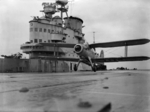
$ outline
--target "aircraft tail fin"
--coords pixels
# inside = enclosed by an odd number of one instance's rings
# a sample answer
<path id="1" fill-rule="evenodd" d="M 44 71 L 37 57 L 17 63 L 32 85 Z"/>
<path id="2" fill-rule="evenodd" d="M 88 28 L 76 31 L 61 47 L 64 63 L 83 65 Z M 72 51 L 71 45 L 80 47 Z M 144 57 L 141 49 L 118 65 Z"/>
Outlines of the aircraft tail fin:
<path id="1" fill-rule="evenodd" d="M 104 58 L 104 52 L 105 51 L 101 50 L 100 55 L 101 58 Z"/>
<path id="2" fill-rule="evenodd" d="M 104 58 L 104 51 L 102 49 L 100 53 L 100 58 Z M 104 65 L 104 62 L 102 62 L 100 63 Z"/>

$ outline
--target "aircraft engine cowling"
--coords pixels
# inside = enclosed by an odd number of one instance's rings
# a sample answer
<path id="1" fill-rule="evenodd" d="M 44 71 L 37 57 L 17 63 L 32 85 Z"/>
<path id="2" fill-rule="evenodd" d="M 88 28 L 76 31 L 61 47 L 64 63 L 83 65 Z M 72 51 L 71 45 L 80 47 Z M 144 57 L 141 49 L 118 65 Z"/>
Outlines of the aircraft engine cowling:
<path id="1" fill-rule="evenodd" d="M 74 46 L 74 49 L 75 53 L 79 54 L 82 53 L 83 49 L 83 46 L 79 44 L 78 44 Z"/>
<path id="2" fill-rule="evenodd" d="M 74 52 L 79 55 L 82 56 L 87 57 L 88 55 L 88 53 L 84 46 L 82 44 L 78 44 L 74 46 Z"/>

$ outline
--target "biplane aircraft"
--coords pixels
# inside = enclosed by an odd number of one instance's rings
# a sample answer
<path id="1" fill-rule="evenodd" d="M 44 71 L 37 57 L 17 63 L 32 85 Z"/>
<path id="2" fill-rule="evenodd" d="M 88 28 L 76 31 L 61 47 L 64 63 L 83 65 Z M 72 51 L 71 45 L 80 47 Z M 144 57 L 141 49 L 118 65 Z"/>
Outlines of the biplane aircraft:
<path id="1" fill-rule="evenodd" d="M 134 61 L 142 61 L 150 59 L 150 57 L 144 56 L 137 56 L 127 57 L 127 47 L 130 46 L 146 44 L 146 43 L 150 42 L 150 40 L 148 39 L 136 39 L 134 40 L 129 40 L 119 41 L 111 42 L 101 43 L 97 43 L 89 44 L 85 42 L 84 44 L 79 44 L 61 43 L 39 43 L 38 45 L 54 47 L 58 47 L 73 48 L 75 53 L 80 56 L 78 57 L 80 58 L 76 58 L 58 57 L 42 57 L 40 58 L 45 58 L 55 60 L 66 61 L 79 62 L 74 66 L 74 70 L 77 71 L 78 67 L 81 62 L 86 64 L 90 66 L 91 66 L 92 70 L 95 72 L 99 69 L 103 70 L 106 69 L 106 65 L 105 67 L 104 62 L 117 62 Z M 114 57 L 104 58 L 103 50 L 101 53 L 102 56 L 98 56 L 95 54 L 97 54 L 94 49 L 100 47 L 100 48 L 117 47 L 122 47 L 120 46 L 125 46 L 125 57 Z"/>

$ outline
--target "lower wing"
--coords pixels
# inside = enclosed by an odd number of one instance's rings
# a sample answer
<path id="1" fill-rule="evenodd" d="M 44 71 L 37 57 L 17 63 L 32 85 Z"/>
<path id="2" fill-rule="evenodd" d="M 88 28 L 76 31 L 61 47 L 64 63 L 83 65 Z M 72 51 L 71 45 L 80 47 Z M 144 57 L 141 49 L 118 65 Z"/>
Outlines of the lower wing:
<path id="1" fill-rule="evenodd" d="M 132 57 L 118 57 L 104 58 L 100 58 L 92 59 L 93 62 L 118 62 L 131 61 L 142 61 L 149 60 L 150 58 L 150 57 L 144 56 L 134 56 Z"/>
<path id="2" fill-rule="evenodd" d="M 150 58 L 150 57 L 144 56 L 134 56 L 132 57 L 117 57 L 103 58 L 98 58 L 92 59 L 92 62 L 117 62 L 132 61 L 142 61 L 149 60 Z M 41 59 L 46 59 L 53 60 L 57 61 L 55 60 L 62 61 L 68 61 L 77 62 L 81 59 L 77 58 L 73 58 L 59 57 L 38 57 Z"/>

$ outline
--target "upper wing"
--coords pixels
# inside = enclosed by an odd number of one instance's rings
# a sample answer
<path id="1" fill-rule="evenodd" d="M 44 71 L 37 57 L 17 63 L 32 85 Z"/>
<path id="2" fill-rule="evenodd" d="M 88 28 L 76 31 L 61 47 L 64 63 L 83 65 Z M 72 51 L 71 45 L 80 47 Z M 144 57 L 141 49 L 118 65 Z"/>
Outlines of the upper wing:
<path id="1" fill-rule="evenodd" d="M 49 57 L 41 56 L 37 58 L 44 59 L 53 60 L 57 61 L 55 60 L 63 61 L 67 61 L 78 62 L 79 60 L 79 58 L 71 58 L 59 57 Z"/>
<path id="2" fill-rule="evenodd" d="M 142 61 L 150 59 L 150 57 L 144 56 L 135 56 L 131 57 L 118 57 L 104 58 L 97 58 L 91 60 L 94 62 L 114 62 L 129 61 Z M 37 58 L 44 59 L 54 60 L 57 61 L 55 60 L 63 61 L 67 61 L 78 62 L 79 60 L 79 58 L 74 58 L 60 57 L 49 57 L 41 56 Z"/>
<path id="3" fill-rule="evenodd" d="M 121 62 L 128 61 L 142 61 L 150 59 L 150 57 L 144 56 L 136 56 L 132 57 L 118 57 L 104 58 L 100 58 L 92 59 L 93 62 L 120 62 L 123 61 Z"/>
<path id="4" fill-rule="evenodd" d="M 46 46 L 55 47 L 60 47 L 73 48 L 76 44 L 63 43 L 39 43 L 38 45 Z"/>
<path id="5" fill-rule="evenodd" d="M 99 43 L 90 44 L 90 46 L 89 44 L 90 48 L 102 47 L 103 48 L 110 47 L 114 47 L 127 46 L 139 45 L 148 43 L 149 41 L 150 43 L 150 40 L 148 39 L 135 39 L 137 40 L 132 40 L 118 41 L 113 42 Z"/>

